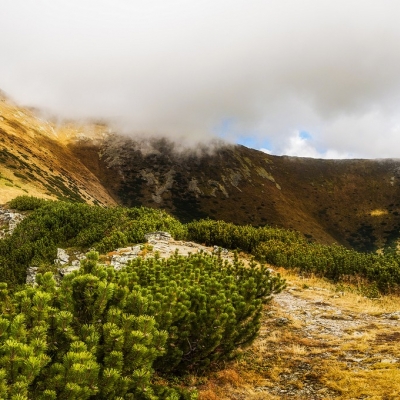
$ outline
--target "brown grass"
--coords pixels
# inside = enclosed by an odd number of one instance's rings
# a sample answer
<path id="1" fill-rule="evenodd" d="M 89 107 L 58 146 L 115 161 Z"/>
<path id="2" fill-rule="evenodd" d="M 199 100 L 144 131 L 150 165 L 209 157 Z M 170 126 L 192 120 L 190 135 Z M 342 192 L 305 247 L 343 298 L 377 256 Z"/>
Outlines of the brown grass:
<path id="1" fill-rule="evenodd" d="M 343 313 L 350 312 L 356 320 L 360 322 L 356 329 L 348 329 L 342 337 L 326 334 L 317 334 L 312 337 L 308 336 L 303 322 L 296 319 L 296 315 L 280 309 L 274 302 L 267 306 L 259 337 L 252 346 L 242 352 L 239 359 L 229 364 L 221 371 L 210 374 L 200 387 L 200 400 L 231 399 L 256 400 L 267 399 L 295 399 L 299 400 L 336 399 L 363 399 L 386 400 L 400 399 L 400 370 L 399 366 L 400 354 L 400 321 L 397 330 L 385 324 L 385 320 L 377 319 L 377 322 L 362 319 L 364 315 L 380 318 L 382 314 L 400 310 L 400 298 L 393 296 L 384 296 L 377 300 L 367 299 L 349 290 L 338 295 L 336 286 L 326 281 L 313 277 L 303 279 L 290 272 L 281 270 L 282 275 L 287 279 L 289 288 L 298 289 L 291 292 L 297 297 L 308 300 L 312 303 L 331 304 L 341 309 Z M 277 326 L 274 321 L 281 317 L 288 318 L 289 323 L 283 326 Z"/>

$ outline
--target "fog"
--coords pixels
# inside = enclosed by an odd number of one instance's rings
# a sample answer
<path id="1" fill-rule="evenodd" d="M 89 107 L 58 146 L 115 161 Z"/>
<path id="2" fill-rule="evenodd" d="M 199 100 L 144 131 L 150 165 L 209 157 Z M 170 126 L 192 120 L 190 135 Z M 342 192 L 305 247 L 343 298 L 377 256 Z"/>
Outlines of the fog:
<path id="1" fill-rule="evenodd" d="M 212 1 L 154 0 L 141 1 L 71 0 L 38 0 L 34 1 L 6 0 L 1 3 L 0 22 L 0 88 L 21 104 L 41 108 L 62 118 L 107 120 L 121 131 L 134 135 L 159 135 L 193 144 L 210 142 L 217 137 L 233 142 L 248 143 L 272 153 L 331 158 L 358 157 L 376 158 L 399 157 L 400 150 L 400 25 L 398 21 L 400 6 L 397 1 L 347 0 L 328 1 L 320 0 L 216 0 Z"/>

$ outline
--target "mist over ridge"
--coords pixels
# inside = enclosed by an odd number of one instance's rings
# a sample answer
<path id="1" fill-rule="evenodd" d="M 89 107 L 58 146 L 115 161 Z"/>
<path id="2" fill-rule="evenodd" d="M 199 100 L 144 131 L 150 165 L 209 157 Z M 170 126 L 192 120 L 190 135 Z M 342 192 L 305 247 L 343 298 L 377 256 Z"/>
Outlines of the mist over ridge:
<path id="1" fill-rule="evenodd" d="M 380 2 L 355 0 L 330 3 L 308 0 L 301 2 L 290 0 L 265 2 L 260 0 L 223 0 L 188 3 L 181 0 L 141 2 L 58 1 L 40 0 L 32 4 L 17 0 L 4 4 L 0 18 L 1 52 L 8 55 L 0 60 L 0 86 L 21 104 L 47 109 L 61 118 L 74 119 L 103 119 L 118 124 L 118 129 L 129 134 L 157 135 L 191 143 L 206 142 L 215 137 L 267 150 L 275 154 L 329 158 L 376 158 L 397 157 L 400 143 L 400 120 L 397 113 L 400 103 L 400 56 L 397 50 L 400 34 L 395 4 L 388 0 Z"/>

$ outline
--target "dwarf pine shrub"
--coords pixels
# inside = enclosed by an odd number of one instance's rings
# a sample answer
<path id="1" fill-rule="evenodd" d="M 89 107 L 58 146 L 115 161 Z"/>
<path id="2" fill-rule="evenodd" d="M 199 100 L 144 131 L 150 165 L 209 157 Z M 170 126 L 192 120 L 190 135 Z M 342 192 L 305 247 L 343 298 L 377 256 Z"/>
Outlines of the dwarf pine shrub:
<path id="1" fill-rule="evenodd" d="M 271 277 L 263 267 L 252 264 L 249 269 L 237 260 L 233 263 L 224 262 L 218 257 L 201 254 L 184 257 L 176 255 L 168 260 L 154 259 L 138 260 L 120 271 L 98 264 L 98 253 L 89 253 L 80 270 L 67 275 L 58 287 L 51 273 L 37 274 L 37 286 L 28 286 L 10 295 L 4 283 L 0 288 L 1 305 L 0 328 L 0 398 L 5 399 L 151 399 L 195 399 L 195 393 L 184 394 L 172 388 L 155 386 L 152 381 L 155 371 L 160 374 L 202 371 L 212 363 L 231 357 L 237 348 L 253 341 L 259 329 L 262 304 L 283 287 L 284 283 L 279 277 Z"/>

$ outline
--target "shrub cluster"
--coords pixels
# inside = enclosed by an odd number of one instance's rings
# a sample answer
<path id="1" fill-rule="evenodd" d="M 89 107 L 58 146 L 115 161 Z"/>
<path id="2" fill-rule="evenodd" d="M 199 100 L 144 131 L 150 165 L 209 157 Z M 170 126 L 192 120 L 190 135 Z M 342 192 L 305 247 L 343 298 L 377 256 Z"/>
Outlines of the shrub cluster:
<path id="1" fill-rule="evenodd" d="M 252 341 L 259 330 L 261 306 L 270 299 L 271 294 L 282 289 L 284 282 L 278 277 L 271 277 L 264 267 L 253 265 L 249 269 L 237 261 L 230 264 L 217 257 L 202 254 L 183 257 L 176 255 L 167 260 L 154 259 L 137 261 L 121 271 L 98 265 L 97 253 L 89 253 L 80 270 L 64 277 L 60 286 L 56 285 L 51 273 L 38 274 L 36 287 L 28 286 L 10 296 L 4 283 L 1 287 L 0 350 L 0 398 L 24 400 L 30 398 L 47 400 L 60 399 L 170 399 L 194 399 L 197 395 L 152 383 L 154 373 L 200 372 L 213 363 L 230 357 L 237 348 Z"/>
<path id="2" fill-rule="evenodd" d="M 214 244 L 224 247 L 238 249 L 251 253 L 260 261 L 287 268 L 295 268 L 304 273 L 310 273 L 336 281 L 353 281 L 359 278 L 375 285 L 381 293 L 399 292 L 400 288 L 400 255 L 393 251 L 389 251 L 382 254 L 370 253 L 362 253 L 337 245 L 325 245 L 308 242 L 304 237 L 297 232 L 287 230 L 268 227 L 238 226 L 222 221 L 202 220 L 187 224 L 188 234 L 191 239 L 201 243 Z"/>
<path id="3" fill-rule="evenodd" d="M 46 202 L 46 200 L 44 199 L 37 198 L 33 196 L 18 196 L 9 202 L 8 204 L 10 208 L 15 209 L 19 211 L 32 211 L 37 209 L 43 206 Z"/>
<path id="4" fill-rule="evenodd" d="M 102 253 L 124 246 L 128 243 L 136 243 L 143 242 L 145 233 L 160 230 L 167 230 L 177 239 L 186 237 L 186 228 L 180 222 L 163 211 L 146 208 L 135 208 L 131 209 L 119 207 L 111 208 L 105 208 L 84 204 L 41 200 L 37 202 L 32 197 L 24 196 L 11 201 L 11 205 L 20 210 L 35 209 L 17 227 L 12 236 L 0 241 L 0 281 L 8 283 L 12 285 L 24 283 L 28 266 L 39 267 L 52 264 L 57 255 L 57 247 L 77 247 L 84 251 L 94 248 Z"/>
<path id="5" fill-rule="evenodd" d="M 189 223 L 185 225 L 163 211 L 145 208 L 105 208 L 83 204 L 60 202 L 51 202 L 24 196 L 11 201 L 11 206 L 25 210 L 34 210 L 16 229 L 12 237 L 0 241 L 0 280 L 13 285 L 24 283 L 27 266 L 50 265 L 56 256 L 57 247 L 77 247 L 85 251 L 92 247 L 102 253 L 133 243 L 143 242 L 145 234 L 151 231 L 164 230 L 170 232 L 175 239 L 187 239 L 202 243 L 240 250 L 253 254 L 259 261 L 289 268 L 296 268 L 306 273 L 313 273 L 336 281 L 361 279 L 374 284 L 383 293 L 399 291 L 400 285 L 400 255 L 395 251 L 388 251 L 383 254 L 357 252 L 338 245 L 331 246 L 309 243 L 299 232 L 269 227 L 238 226 L 231 223 L 206 219 Z"/>
<path id="6" fill-rule="evenodd" d="M 187 224 L 188 235 L 191 240 L 208 245 L 216 245 L 231 249 L 238 249 L 249 253 L 253 253 L 257 246 L 261 243 L 266 241 L 275 239 L 284 244 L 296 243 L 303 240 L 303 236 L 299 232 L 269 227 L 270 226 L 258 227 L 247 225 L 241 226 L 223 221 L 218 221 L 207 219 L 193 222 Z"/>

